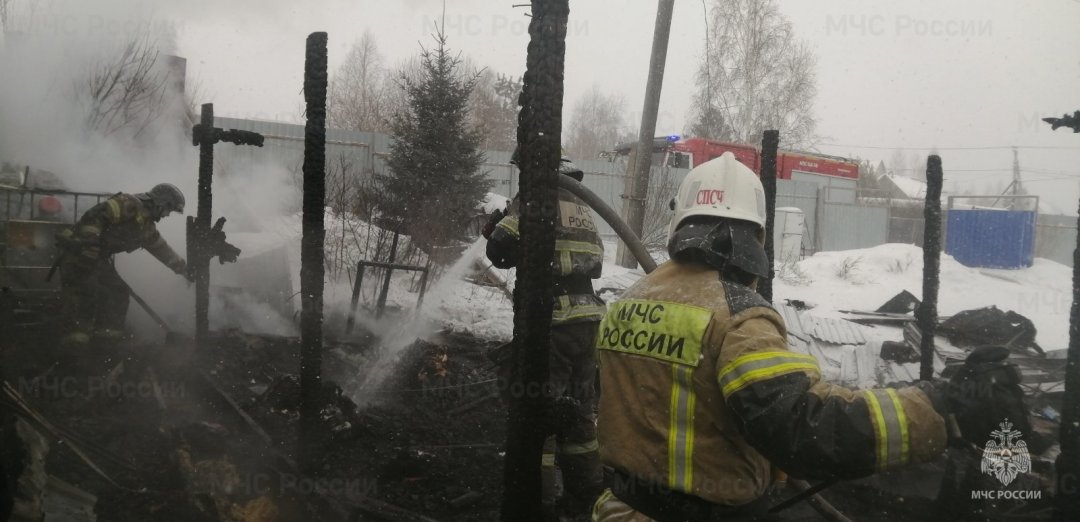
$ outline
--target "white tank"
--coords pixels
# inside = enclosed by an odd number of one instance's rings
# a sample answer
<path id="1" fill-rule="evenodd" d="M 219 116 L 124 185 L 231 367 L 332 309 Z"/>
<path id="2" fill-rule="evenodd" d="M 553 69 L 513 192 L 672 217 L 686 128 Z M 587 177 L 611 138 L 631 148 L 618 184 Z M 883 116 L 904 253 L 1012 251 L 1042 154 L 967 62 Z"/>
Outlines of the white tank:
<path id="1" fill-rule="evenodd" d="M 781 207 L 775 209 L 774 242 L 774 259 L 776 263 L 794 262 L 800 260 L 801 254 L 802 239 L 804 227 L 804 215 L 801 209 L 794 207 Z"/>

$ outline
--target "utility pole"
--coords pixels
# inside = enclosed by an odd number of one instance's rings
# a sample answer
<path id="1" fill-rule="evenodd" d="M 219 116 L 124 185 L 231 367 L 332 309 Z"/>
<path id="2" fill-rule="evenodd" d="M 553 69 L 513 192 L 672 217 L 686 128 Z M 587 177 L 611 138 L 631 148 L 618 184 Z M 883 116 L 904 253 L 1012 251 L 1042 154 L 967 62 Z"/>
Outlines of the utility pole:
<path id="1" fill-rule="evenodd" d="M 628 164 L 628 175 L 629 194 L 624 194 L 624 213 L 627 222 L 633 232 L 640 237 L 642 235 L 653 143 L 665 66 L 673 10 L 674 0 L 659 0 L 652 49 L 638 144 Z M 618 253 L 618 262 L 621 267 L 634 268 L 638 266 L 636 260 L 624 243 L 620 242 Z"/>

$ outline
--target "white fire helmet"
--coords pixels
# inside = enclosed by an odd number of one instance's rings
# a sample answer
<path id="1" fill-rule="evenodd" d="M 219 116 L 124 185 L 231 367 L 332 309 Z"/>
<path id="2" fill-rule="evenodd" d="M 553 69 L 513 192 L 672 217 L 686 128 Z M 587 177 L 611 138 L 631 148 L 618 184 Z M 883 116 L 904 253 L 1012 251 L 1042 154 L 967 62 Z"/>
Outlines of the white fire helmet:
<path id="1" fill-rule="evenodd" d="M 766 222 L 766 210 L 764 189 L 756 174 L 748 167 L 737 160 L 731 152 L 726 152 L 721 156 L 701 164 L 690 171 L 680 186 L 677 196 L 672 202 L 672 208 L 675 212 L 669 225 L 668 240 L 683 221 L 694 216 L 711 216 L 753 222 L 764 230 Z"/>

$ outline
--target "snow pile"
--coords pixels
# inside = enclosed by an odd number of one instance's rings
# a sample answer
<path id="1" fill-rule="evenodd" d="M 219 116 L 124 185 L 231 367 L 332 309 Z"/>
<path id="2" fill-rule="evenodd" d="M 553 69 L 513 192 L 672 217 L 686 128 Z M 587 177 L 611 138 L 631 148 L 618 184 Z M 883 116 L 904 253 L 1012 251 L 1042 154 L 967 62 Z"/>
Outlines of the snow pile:
<path id="1" fill-rule="evenodd" d="M 817 305 L 811 312 L 815 315 L 842 317 L 840 310 L 873 311 L 901 290 L 907 290 L 917 297 L 922 296 L 922 249 L 913 245 L 901 244 L 887 244 L 865 249 L 818 253 L 797 263 L 781 265 L 777 269 L 778 276 L 774 284 L 774 295 L 777 300 L 798 299 Z M 1003 310 L 1012 310 L 1031 319 L 1038 330 L 1037 341 L 1047 351 L 1065 348 L 1068 342 L 1068 319 L 1071 302 L 1071 268 L 1052 261 L 1037 258 L 1031 268 L 1016 270 L 983 269 L 966 267 L 944 252 L 941 258 L 941 270 L 938 309 L 939 316 L 947 316 L 966 310 L 994 305 Z"/>

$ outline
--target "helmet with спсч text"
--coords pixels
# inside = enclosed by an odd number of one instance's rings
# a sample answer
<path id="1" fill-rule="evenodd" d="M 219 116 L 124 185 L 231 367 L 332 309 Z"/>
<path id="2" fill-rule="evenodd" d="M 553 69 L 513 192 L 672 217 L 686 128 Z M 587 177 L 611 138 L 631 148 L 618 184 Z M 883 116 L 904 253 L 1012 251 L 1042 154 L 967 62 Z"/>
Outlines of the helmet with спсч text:
<path id="1" fill-rule="evenodd" d="M 674 212 L 668 231 L 669 254 L 676 258 L 681 251 L 697 250 L 710 264 L 719 267 L 730 263 L 746 272 L 760 277 L 768 274 L 768 263 L 763 246 L 766 217 L 764 189 L 756 174 L 728 152 L 719 157 L 702 164 L 692 170 L 680 185 L 677 197 L 670 202 Z"/>

